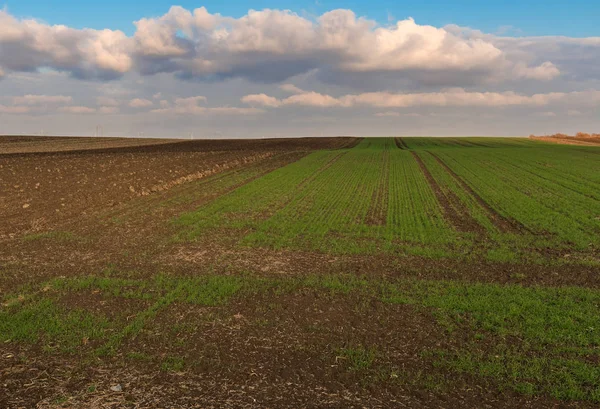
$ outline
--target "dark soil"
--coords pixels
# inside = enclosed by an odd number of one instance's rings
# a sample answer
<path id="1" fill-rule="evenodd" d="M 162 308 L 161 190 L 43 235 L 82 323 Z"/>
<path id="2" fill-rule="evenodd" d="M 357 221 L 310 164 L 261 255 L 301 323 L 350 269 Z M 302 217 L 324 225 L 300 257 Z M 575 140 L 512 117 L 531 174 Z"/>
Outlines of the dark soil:
<path id="1" fill-rule="evenodd" d="M 436 196 L 441 207 L 444 215 L 449 222 L 459 231 L 464 232 L 473 232 L 481 235 L 485 233 L 483 227 L 466 212 L 460 212 L 458 209 L 464 208 L 460 200 L 456 195 L 449 191 L 447 193 L 443 192 L 441 188 L 431 174 L 417 153 L 411 150 L 411 154 L 418 164 L 428 183 Z"/>
<path id="2" fill-rule="evenodd" d="M 389 305 L 351 295 L 334 297 L 322 292 L 309 291 L 292 294 L 265 294 L 236 299 L 229 305 L 209 308 L 176 303 L 161 312 L 136 336 L 126 340 L 117 356 L 81 360 L 80 356 L 43 352 L 39 346 L 0 344 L 0 408 L 222 408 L 296 408 L 418 408 L 593 407 L 581 402 L 568 403 L 501 392 L 495 384 L 438 369 L 423 353 L 442 347 L 451 349 L 463 341 L 459 335 L 450 337 L 436 322 L 429 311 L 401 305 Z M 363 276 L 457 280 L 551 286 L 574 285 L 600 288 L 600 275 L 597 267 L 575 264 L 527 265 L 386 255 L 350 256 L 235 246 L 239 238 L 227 232 L 191 243 L 174 243 L 172 219 L 273 170 L 297 160 L 315 149 L 338 149 L 356 144 L 358 138 L 320 139 L 165 142 L 161 145 L 112 147 L 89 142 L 92 149 L 71 149 L 63 139 L 45 141 L 49 152 L 54 141 L 62 143 L 61 152 L 13 153 L 0 156 L 0 294 L 19 292 L 24 285 L 37 285 L 51 278 L 96 275 L 107 269 L 140 279 L 164 272 L 186 276 L 210 272 L 218 274 L 252 274 L 268 276 L 339 273 Z M 99 292 L 87 291 L 63 295 L 58 301 L 66 308 L 80 308 L 113 320 L 129 320 L 153 301 L 127 300 Z M 374 361 L 365 370 L 354 370 L 343 349 L 374 348 Z M 432 187 L 449 216 L 456 204 L 433 183 Z M 369 214 L 373 223 L 380 223 L 387 205 L 383 197 Z M 510 231 L 520 231 L 482 202 L 496 224 Z M 450 220 L 468 231 L 475 231 L 471 221 L 456 213 Z M 70 234 L 26 238 L 47 231 Z M 220 183 L 232 176 L 241 176 L 233 186 Z M 451 173 L 471 195 L 477 196 L 456 174 Z M 112 392 L 110 386 L 122 384 L 123 392 Z"/>
<path id="3" fill-rule="evenodd" d="M 507 233 L 518 233 L 526 230 L 526 228 L 516 221 L 508 218 L 500 214 L 486 202 L 459 176 L 451 169 L 436 155 L 432 152 L 429 152 L 444 169 L 468 192 L 488 214 L 493 224 L 501 231 Z"/>

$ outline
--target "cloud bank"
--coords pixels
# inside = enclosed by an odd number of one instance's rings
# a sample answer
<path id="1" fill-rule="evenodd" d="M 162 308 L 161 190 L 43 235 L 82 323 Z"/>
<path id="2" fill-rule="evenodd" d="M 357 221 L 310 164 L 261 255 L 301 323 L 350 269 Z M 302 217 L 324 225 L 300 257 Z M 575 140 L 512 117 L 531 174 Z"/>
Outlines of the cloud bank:
<path id="1" fill-rule="evenodd" d="M 264 94 L 250 94 L 240 99 L 243 103 L 273 108 L 289 106 L 330 107 L 338 107 L 347 108 L 359 106 L 382 108 L 401 108 L 425 106 L 440 107 L 495 107 L 518 106 L 544 106 L 560 102 L 575 105 L 594 106 L 600 103 L 600 91 L 562 92 L 528 95 L 519 94 L 513 91 L 501 92 L 469 92 L 462 89 L 453 89 L 440 92 L 424 93 L 404 93 L 376 92 L 344 95 L 337 98 L 326 94 L 298 90 L 299 92 L 292 96 L 280 99 Z"/>
<path id="2" fill-rule="evenodd" d="M 459 82 L 482 83 L 524 79 L 549 82 L 563 73 L 557 62 L 565 63 L 564 53 L 548 52 L 550 48 L 577 47 L 596 52 L 600 50 L 600 38 L 584 39 L 554 39 L 551 47 L 545 38 L 519 39 L 501 38 L 454 26 L 440 27 L 418 24 L 411 17 L 386 26 L 356 15 L 350 10 L 333 10 L 311 20 L 286 10 L 250 10 L 247 15 L 236 19 L 210 13 L 203 7 L 190 11 L 175 5 L 165 15 L 154 18 L 143 18 L 135 22 L 136 31 L 130 38 L 118 30 L 76 29 L 59 25 L 49 25 L 35 20 L 15 18 L 6 11 L 0 11 L 0 74 L 49 68 L 66 72 L 78 78 L 106 80 L 117 78 L 131 71 L 142 74 L 173 73 L 181 78 L 207 80 L 241 77 L 260 82 L 280 82 L 297 75 L 313 71 L 322 72 L 324 78 L 330 78 L 332 73 L 353 74 L 366 78 L 377 73 L 386 73 L 417 82 L 433 81 L 440 72 L 445 86 L 452 86 Z"/>

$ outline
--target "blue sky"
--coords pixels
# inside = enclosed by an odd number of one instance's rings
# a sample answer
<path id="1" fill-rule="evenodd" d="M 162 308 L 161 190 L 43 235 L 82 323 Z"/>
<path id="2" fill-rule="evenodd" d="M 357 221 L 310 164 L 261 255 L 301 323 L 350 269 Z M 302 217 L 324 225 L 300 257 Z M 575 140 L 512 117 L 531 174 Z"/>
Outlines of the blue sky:
<path id="1" fill-rule="evenodd" d="M 364 16 L 384 24 L 388 22 L 388 15 L 398 20 L 413 16 L 419 24 L 429 24 L 440 27 L 450 23 L 478 29 L 489 33 L 504 32 L 509 35 L 535 36 L 540 35 L 562 35 L 575 37 L 599 36 L 598 19 L 600 15 L 600 2 L 587 0 L 534 0 L 518 1 L 514 0 L 462 1 L 431 0 L 426 2 L 383 0 L 362 1 L 356 0 L 341 1 L 337 0 L 261 0 L 245 1 L 233 0 L 225 2 L 218 0 L 193 1 L 149 0 L 145 1 L 117 0 L 90 1 L 72 0 L 55 1 L 39 0 L 12 0 L 3 3 L 11 14 L 20 17 L 34 17 L 52 24 L 63 24 L 78 28 L 103 28 L 120 29 L 131 35 L 134 30 L 132 22 L 142 17 L 163 15 L 173 5 L 180 5 L 188 9 L 204 6 L 211 12 L 239 18 L 250 9 L 260 10 L 266 8 L 289 9 L 295 12 L 319 15 L 330 10 L 340 8 L 352 9 L 358 16 Z"/>

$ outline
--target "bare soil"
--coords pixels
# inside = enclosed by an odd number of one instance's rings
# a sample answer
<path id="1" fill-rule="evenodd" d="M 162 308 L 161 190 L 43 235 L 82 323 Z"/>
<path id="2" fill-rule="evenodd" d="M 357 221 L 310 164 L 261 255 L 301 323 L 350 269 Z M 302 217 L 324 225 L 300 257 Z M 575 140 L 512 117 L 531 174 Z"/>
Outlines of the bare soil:
<path id="1" fill-rule="evenodd" d="M 321 407 L 326 408 L 416 408 L 593 407 L 581 402 L 570 403 L 503 392 L 487 381 L 456 375 L 433 366 L 423 353 L 442 347 L 451 349 L 463 341 L 459 335 L 451 337 L 437 324 L 430 311 L 349 296 L 331 299 L 326 293 L 310 292 L 289 295 L 265 294 L 233 301 L 230 305 L 209 308 L 179 304 L 160 312 L 136 338 L 126 340 L 125 351 L 136 351 L 150 359 L 135 359 L 125 354 L 82 362 L 79 355 L 50 354 L 37 347 L 11 343 L 0 345 L 0 408 L 160 408 L 164 407 L 195 408 Z M 331 273 L 541 285 L 579 285 L 600 288 L 600 276 L 596 267 L 581 265 L 523 265 L 481 262 L 385 256 L 342 256 L 296 251 L 260 249 L 228 245 L 228 240 L 200 240 L 189 244 L 168 241 L 174 234 L 171 218 L 208 202 L 260 176 L 299 159 L 316 149 L 336 149 L 356 145 L 358 138 L 169 142 L 119 147 L 71 139 L 44 140 L 38 151 L 0 149 L 0 187 L 0 293 L 18 292 L 25 284 L 35 285 L 54 277 L 99 274 L 107 268 L 141 278 L 165 272 L 189 277 L 210 271 L 219 274 L 253 274 L 271 276 Z M 59 304 L 126 321 L 149 305 L 146 301 L 125 300 L 90 291 L 62 297 Z M 374 348 L 375 360 L 369 368 L 356 372 L 341 351 L 345 348 Z M 384 197 L 371 212 L 373 224 L 381 222 Z M 233 245 L 240 239 L 221 232 Z M 122 393 L 109 390 L 118 383 L 124 387 Z M 497 224 L 510 223 L 496 215 Z M 451 210 L 452 202 L 438 197 Z M 0 140 L 0 147 L 16 142 Z M 419 379 L 405 376 L 419 372 Z M 434 385 L 426 387 L 429 374 Z M 224 183 L 235 176 L 235 184 Z"/>
<path id="2" fill-rule="evenodd" d="M 459 209 L 464 209 L 459 198 L 454 193 L 450 192 L 444 193 L 419 156 L 413 151 L 410 152 L 418 164 L 428 183 L 432 189 L 437 199 L 441 206 L 444 216 L 458 231 L 467 232 L 473 232 L 479 234 L 483 234 L 484 230 L 469 214 L 463 211 L 459 211 Z"/>
<path id="3" fill-rule="evenodd" d="M 526 228 L 516 221 L 508 218 L 500 214 L 486 202 L 458 175 L 443 162 L 438 156 L 431 152 L 430 153 L 443 168 L 477 201 L 480 206 L 486 210 L 492 222 L 500 231 L 510 233 L 518 233 Z"/>
<path id="4" fill-rule="evenodd" d="M 600 137 L 581 137 L 562 135 L 556 135 L 554 136 L 530 136 L 530 139 L 542 141 L 551 143 L 572 145 L 589 146 L 600 146 Z"/>

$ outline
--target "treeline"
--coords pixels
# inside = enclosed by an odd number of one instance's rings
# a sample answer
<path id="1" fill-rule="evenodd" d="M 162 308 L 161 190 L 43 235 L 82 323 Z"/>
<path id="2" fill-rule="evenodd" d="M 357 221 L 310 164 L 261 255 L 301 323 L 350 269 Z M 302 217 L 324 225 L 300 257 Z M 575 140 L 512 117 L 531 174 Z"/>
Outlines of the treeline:
<path id="1" fill-rule="evenodd" d="M 558 138 L 562 139 L 566 138 L 577 139 L 593 139 L 600 138 L 600 134 L 596 133 L 588 134 L 589 133 L 579 132 L 574 136 L 572 136 L 560 133 L 555 134 L 551 135 L 541 135 L 543 136 L 530 135 L 530 138 Z"/>

